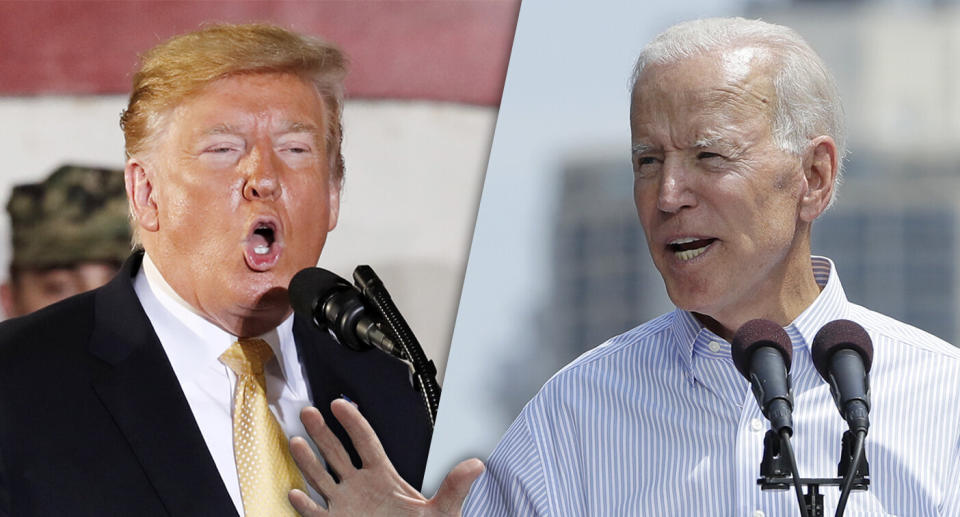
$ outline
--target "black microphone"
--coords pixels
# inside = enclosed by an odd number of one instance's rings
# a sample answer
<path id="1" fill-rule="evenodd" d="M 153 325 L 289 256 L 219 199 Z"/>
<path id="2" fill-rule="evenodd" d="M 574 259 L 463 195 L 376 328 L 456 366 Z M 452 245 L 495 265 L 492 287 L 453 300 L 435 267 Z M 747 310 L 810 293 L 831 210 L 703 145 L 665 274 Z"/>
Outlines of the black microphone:
<path id="1" fill-rule="evenodd" d="M 362 300 L 360 292 L 344 279 L 333 273 L 323 269 L 314 267 L 301 270 L 291 280 L 288 290 L 291 305 L 298 316 L 309 321 L 322 330 L 330 329 L 341 343 L 354 350 L 360 351 L 375 347 L 397 357 L 402 357 L 398 348 L 391 338 L 381 330 L 378 323 L 366 315 L 366 308 Z"/>
<path id="2" fill-rule="evenodd" d="M 865 435 L 869 427 L 868 413 L 870 408 L 869 395 L 869 380 L 868 373 L 872 365 L 873 348 L 871 339 L 861 325 L 849 320 L 835 320 L 824 325 L 816 335 L 811 348 L 811 352 L 814 364 L 818 372 L 830 385 L 831 393 L 840 412 L 854 434 L 862 430 Z"/>
<path id="3" fill-rule="evenodd" d="M 783 429 L 792 436 L 792 407 L 793 401 L 789 371 L 792 355 L 792 343 L 786 332 L 780 325 L 766 319 L 754 319 L 743 324 L 735 334 L 732 343 L 732 354 L 734 363 L 741 374 L 749 380 L 754 394 L 763 414 L 771 423 L 771 427 L 779 435 Z"/>

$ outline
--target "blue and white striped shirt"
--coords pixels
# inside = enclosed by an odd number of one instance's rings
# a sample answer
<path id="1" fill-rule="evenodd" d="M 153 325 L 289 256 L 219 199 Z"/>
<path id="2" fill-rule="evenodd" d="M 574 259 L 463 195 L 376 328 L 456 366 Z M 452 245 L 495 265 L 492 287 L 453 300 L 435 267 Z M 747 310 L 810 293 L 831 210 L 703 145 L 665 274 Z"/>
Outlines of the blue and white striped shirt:
<path id="1" fill-rule="evenodd" d="M 676 310 L 616 337 L 574 361 L 551 378 L 517 418 L 488 460 L 487 470 L 473 486 L 464 509 L 464 516 L 701 516 L 790 516 L 799 514 L 794 491 L 761 491 L 757 483 L 767 424 L 745 380 L 733 366 L 729 343 L 702 326 L 688 311 Z M 871 377 L 871 428 L 865 444 L 872 482 L 868 491 L 851 493 L 845 516 L 960 516 L 960 351 L 936 337 L 847 301 L 831 260 L 813 256 L 813 270 L 822 290 L 816 301 L 786 328 L 793 343 L 794 445 L 800 477 L 835 477 L 841 453 L 841 437 L 846 428 L 826 385 L 813 366 L 809 346 L 818 330 L 829 321 L 846 317 L 863 325 L 873 340 L 875 353 Z M 827 516 L 834 513 L 839 495 L 837 487 L 823 487 Z"/>

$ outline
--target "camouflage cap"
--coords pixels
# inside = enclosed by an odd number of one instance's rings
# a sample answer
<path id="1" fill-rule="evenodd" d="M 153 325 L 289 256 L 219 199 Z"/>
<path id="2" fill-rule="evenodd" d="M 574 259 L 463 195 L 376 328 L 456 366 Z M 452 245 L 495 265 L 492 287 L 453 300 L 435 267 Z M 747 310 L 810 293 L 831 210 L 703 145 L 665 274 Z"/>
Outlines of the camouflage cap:
<path id="1" fill-rule="evenodd" d="M 11 267 L 33 269 L 67 266 L 92 261 L 121 262 L 130 254 L 130 231 L 123 173 L 117 170 L 66 165 L 56 170 L 42 183 L 14 186 L 7 208 L 11 218 L 13 249 Z"/>

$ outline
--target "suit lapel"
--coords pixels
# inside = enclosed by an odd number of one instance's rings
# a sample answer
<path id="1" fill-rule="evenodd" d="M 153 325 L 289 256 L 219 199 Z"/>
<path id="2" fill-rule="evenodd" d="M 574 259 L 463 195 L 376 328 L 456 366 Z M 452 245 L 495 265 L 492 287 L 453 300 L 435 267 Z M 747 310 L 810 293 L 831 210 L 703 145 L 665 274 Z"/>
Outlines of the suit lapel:
<path id="1" fill-rule="evenodd" d="M 345 395 L 355 403 L 377 433 L 384 448 L 399 474 L 417 489 L 421 484 L 432 431 L 420 395 L 411 387 L 408 368 L 405 364 L 377 350 L 357 352 L 338 343 L 325 331 L 318 331 L 312 327 L 310 322 L 295 318 L 294 331 L 299 357 L 306 370 L 314 405 L 319 409 L 330 428 L 341 441 L 356 466 L 360 466 L 360 459 L 344 429 L 334 418 L 330 410 L 330 401 Z"/>
<path id="2" fill-rule="evenodd" d="M 330 411 L 330 402 L 342 395 L 351 396 L 351 394 L 337 393 L 341 383 L 337 376 L 342 372 L 330 367 L 329 355 L 332 348 L 341 346 L 324 331 L 319 331 L 312 327 L 310 323 L 295 316 L 293 330 L 299 360 L 303 366 L 309 387 L 313 405 L 319 409 L 329 425 L 341 439 L 346 436 Z M 347 449 L 353 451 L 347 441 Z"/>
<path id="3" fill-rule="evenodd" d="M 326 423 L 339 439 L 350 456 L 355 466 L 360 467 L 361 463 L 358 453 L 354 449 L 347 433 L 333 415 L 330 409 L 330 402 L 343 396 L 356 401 L 356 395 L 348 390 L 349 383 L 342 376 L 350 374 L 339 359 L 345 347 L 336 342 L 326 331 L 319 331 L 312 327 L 311 323 L 295 316 L 293 330 L 299 358 L 304 367 L 310 390 L 313 404 L 321 413 Z"/>
<path id="4" fill-rule="evenodd" d="M 94 389 L 124 435 L 167 510 L 171 515 L 236 515 L 236 511 L 208 449 L 169 361 L 133 290 L 132 279 L 141 264 L 142 254 L 134 254 L 114 280 L 98 292 L 95 304 L 95 327 L 90 341 L 92 353 L 110 365 L 93 383 Z"/>

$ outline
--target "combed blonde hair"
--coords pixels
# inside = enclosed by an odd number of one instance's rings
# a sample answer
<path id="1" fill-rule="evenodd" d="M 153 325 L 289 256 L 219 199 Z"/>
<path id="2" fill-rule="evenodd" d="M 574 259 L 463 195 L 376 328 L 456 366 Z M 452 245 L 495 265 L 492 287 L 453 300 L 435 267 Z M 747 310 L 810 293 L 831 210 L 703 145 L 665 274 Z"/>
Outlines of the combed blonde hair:
<path id="1" fill-rule="evenodd" d="M 133 78 L 132 90 L 127 108 L 122 112 L 120 123 L 125 139 L 125 150 L 128 158 L 145 150 L 162 130 L 163 115 L 209 83 L 228 76 L 246 73 L 293 73 L 315 86 L 323 101 L 327 115 L 325 136 L 331 179 L 338 186 L 343 182 L 344 164 L 341 152 L 342 130 L 343 81 L 347 70 L 347 58 L 334 44 L 268 24 L 217 24 L 171 38 L 141 55 L 139 68 Z"/>

